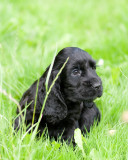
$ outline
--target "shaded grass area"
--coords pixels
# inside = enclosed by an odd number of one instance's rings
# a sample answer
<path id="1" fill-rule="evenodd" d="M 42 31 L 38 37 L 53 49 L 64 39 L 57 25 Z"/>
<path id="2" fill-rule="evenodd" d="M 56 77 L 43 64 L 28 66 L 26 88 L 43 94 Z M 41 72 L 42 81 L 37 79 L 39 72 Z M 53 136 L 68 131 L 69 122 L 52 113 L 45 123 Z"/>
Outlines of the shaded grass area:
<path id="1" fill-rule="evenodd" d="M 128 159 L 128 124 L 124 124 L 120 117 L 123 111 L 128 110 L 128 70 L 128 47 L 127 43 L 128 37 L 128 21 L 127 17 L 128 13 L 126 0 L 119 1 L 113 0 L 114 1 L 94 0 L 90 1 L 84 0 L 68 1 L 50 0 L 44 1 L 40 0 L 34 1 L 26 0 L 2 0 L 0 3 L 0 86 L 10 94 L 18 101 L 21 97 L 23 93 L 32 83 L 35 79 L 39 78 L 49 64 L 51 63 L 57 46 L 58 51 L 63 48 L 69 46 L 77 46 L 89 52 L 96 60 L 103 59 L 105 64 L 101 67 L 97 68 L 97 72 L 101 77 L 103 81 L 104 91 L 102 98 L 96 100 L 97 105 L 101 111 L 102 117 L 101 121 L 98 127 L 94 126 L 93 128 L 86 138 L 86 143 L 84 143 L 84 149 L 87 159 Z M 72 145 L 68 146 L 64 143 L 56 142 L 52 139 L 51 143 L 46 136 L 30 141 L 32 134 L 27 134 L 22 142 L 21 140 L 25 133 L 25 131 L 22 133 L 18 132 L 15 136 L 13 133 L 12 120 L 16 115 L 16 105 L 4 95 L 0 93 L 0 158 L 3 159 L 71 159 L 83 159 L 82 153 L 77 146 L 74 150 Z M 112 129 L 116 130 L 115 136 L 109 136 L 108 131 Z"/>

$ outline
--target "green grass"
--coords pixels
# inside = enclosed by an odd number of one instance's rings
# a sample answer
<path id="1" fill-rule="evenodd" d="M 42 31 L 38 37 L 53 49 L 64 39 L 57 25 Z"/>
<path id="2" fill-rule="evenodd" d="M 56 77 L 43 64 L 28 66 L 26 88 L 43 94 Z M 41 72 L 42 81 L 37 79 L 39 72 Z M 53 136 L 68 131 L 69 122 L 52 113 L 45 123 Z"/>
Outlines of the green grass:
<path id="1" fill-rule="evenodd" d="M 127 0 L 123 0 L 119 1 L 115 0 L 100 0 L 98 1 L 94 0 L 90 1 L 84 0 L 69 1 L 49 0 L 45 1 L 39 0 L 34 1 L 26 0 L 1 0 L 0 3 L 0 87 L 6 90 L 7 93 L 12 95 L 15 100 L 19 101 L 24 92 L 33 82 L 35 80 L 40 77 L 47 67 L 52 61 L 57 46 L 58 50 L 68 46 L 76 46 L 89 52 L 95 60 L 104 59 L 104 65 L 96 70 L 103 80 L 104 92 L 102 98 L 96 100 L 97 105 L 101 111 L 102 117 L 101 121 L 98 127 L 94 126 L 90 133 L 86 138 L 86 143 L 84 143 L 84 151 L 87 159 L 91 160 L 128 160 L 128 124 L 124 124 L 121 119 L 122 112 L 128 109 L 128 58 L 128 17 Z M 15 136 L 13 133 L 12 120 L 16 115 L 16 104 L 6 96 L 0 93 L 0 159 L 8 160 L 13 159 L 17 160 L 22 159 L 31 160 L 39 159 L 50 160 L 54 159 L 57 160 L 74 160 L 83 159 L 83 155 L 80 149 L 77 147 L 73 149 L 72 145 L 61 144 L 60 142 L 51 141 L 45 136 L 31 141 L 32 134 L 27 134 L 21 142 L 21 140 L 25 134 L 25 130 L 22 133 L 18 132 Z M 112 129 L 116 130 L 115 135 L 111 136 L 107 132 Z"/>

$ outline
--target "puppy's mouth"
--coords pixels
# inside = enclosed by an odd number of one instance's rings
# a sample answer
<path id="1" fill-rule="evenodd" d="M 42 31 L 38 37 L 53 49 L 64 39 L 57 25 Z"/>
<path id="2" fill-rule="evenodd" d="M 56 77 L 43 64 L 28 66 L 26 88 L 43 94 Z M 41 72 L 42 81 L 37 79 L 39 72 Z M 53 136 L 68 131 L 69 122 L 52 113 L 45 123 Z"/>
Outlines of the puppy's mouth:
<path id="1" fill-rule="evenodd" d="M 90 103 L 92 103 L 96 98 L 101 97 L 103 92 L 102 91 L 102 87 L 98 90 L 94 90 L 92 89 L 82 93 L 81 95 L 83 100 L 84 101 L 89 104 Z"/>
<path id="2" fill-rule="evenodd" d="M 101 86 L 99 90 L 97 92 L 97 97 L 101 97 L 103 93 L 103 87 Z"/>
<path id="3" fill-rule="evenodd" d="M 102 88 L 98 90 L 96 90 L 92 89 L 85 92 L 83 92 L 82 96 L 86 98 L 84 99 L 87 99 L 88 101 L 88 98 L 90 102 L 90 99 L 93 100 L 97 98 L 97 97 L 101 97 L 102 95 Z"/>
<path id="4" fill-rule="evenodd" d="M 80 102 L 78 103 L 84 102 L 89 104 L 87 105 L 91 107 L 93 102 L 97 97 L 101 97 L 102 95 L 102 87 L 97 90 L 96 90 L 92 88 L 86 88 L 82 87 L 84 88 L 80 88 L 77 90 L 74 89 L 70 88 L 70 90 L 67 90 L 71 92 L 65 92 L 68 93 L 66 97 L 64 98 L 66 99 L 73 102 Z M 76 91 L 74 93 L 73 89 Z"/>

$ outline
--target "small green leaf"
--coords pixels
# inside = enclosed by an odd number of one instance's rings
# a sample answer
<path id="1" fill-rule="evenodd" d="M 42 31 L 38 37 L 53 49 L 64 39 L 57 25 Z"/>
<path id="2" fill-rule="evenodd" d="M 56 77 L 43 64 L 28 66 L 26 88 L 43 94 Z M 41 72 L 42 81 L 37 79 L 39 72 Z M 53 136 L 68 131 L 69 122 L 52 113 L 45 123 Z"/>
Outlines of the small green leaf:
<path id="1" fill-rule="evenodd" d="M 76 130 L 75 128 L 74 135 L 75 143 L 77 144 L 79 148 L 82 152 L 84 159 L 86 157 L 83 146 L 83 140 L 82 142 L 83 137 L 81 133 L 81 131 L 78 127 Z"/>

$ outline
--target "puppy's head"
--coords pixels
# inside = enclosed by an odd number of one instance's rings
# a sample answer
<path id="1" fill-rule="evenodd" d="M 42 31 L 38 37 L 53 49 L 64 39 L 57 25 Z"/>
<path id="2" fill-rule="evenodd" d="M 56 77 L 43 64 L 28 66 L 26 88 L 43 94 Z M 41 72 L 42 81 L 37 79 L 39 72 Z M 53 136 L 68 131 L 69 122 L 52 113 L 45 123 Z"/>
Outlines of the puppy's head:
<path id="1" fill-rule="evenodd" d="M 96 63 L 88 53 L 78 48 L 74 47 L 67 47 L 60 51 L 55 60 L 54 70 L 56 68 L 60 68 L 69 56 L 69 60 L 65 67 L 60 76 L 61 84 L 60 83 L 61 92 L 62 92 L 65 99 L 74 102 L 80 102 L 84 101 L 91 102 L 98 97 L 101 97 L 102 93 L 102 82 L 99 76 L 97 75 L 96 70 Z"/>

